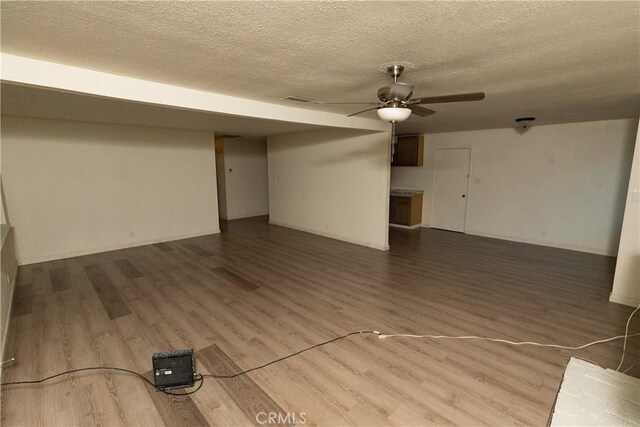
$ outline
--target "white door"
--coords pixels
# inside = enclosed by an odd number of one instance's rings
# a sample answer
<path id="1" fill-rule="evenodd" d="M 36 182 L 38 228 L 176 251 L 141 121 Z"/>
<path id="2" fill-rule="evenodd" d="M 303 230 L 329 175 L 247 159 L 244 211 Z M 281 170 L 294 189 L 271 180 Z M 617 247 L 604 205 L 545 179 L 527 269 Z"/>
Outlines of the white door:
<path id="1" fill-rule="evenodd" d="M 471 149 L 467 148 L 461 149 L 437 149 L 435 163 L 435 178 L 433 196 L 432 227 L 452 231 L 465 232 L 466 211 L 467 207 Z"/>

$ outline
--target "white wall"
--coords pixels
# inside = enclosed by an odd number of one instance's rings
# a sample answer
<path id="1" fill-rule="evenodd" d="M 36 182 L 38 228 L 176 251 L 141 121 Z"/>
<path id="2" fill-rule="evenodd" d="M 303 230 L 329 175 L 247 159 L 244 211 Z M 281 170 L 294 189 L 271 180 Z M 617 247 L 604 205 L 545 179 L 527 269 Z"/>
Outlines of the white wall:
<path id="1" fill-rule="evenodd" d="M 349 130 L 327 129 L 315 131 L 268 137 L 269 196 L 269 208 L 270 222 L 276 224 L 380 249 L 388 249 L 388 217 L 390 158 L 389 135 L 385 132 L 372 134 Z"/>
<path id="2" fill-rule="evenodd" d="M 215 160 L 212 134 L 204 132 L 13 117 L 4 116 L 2 120 L 2 175 L 8 210 L 15 232 L 18 262 L 24 264 L 160 241 L 219 232 L 216 195 Z"/>
<path id="3" fill-rule="evenodd" d="M 626 198 L 624 217 L 613 286 L 610 301 L 635 306 L 640 305 L 640 132 L 636 138 L 632 169 L 630 175 Z"/>
<path id="4" fill-rule="evenodd" d="M 626 190 L 637 126 L 637 120 L 620 120 L 574 123 L 531 127 L 523 133 L 511 128 L 429 134 L 425 135 L 425 166 L 418 168 L 392 168 L 391 187 L 424 189 L 423 214 L 423 225 L 430 226 L 431 218 L 435 149 L 440 148 L 472 147 L 471 172 L 466 227 L 466 233 L 501 238 L 602 254 L 615 255 L 618 245 Z"/>
<path id="5" fill-rule="evenodd" d="M 224 219 L 235 219 L 269 214 L 266 140 L 224 139 L 224 177 L 226 210 Z"/>

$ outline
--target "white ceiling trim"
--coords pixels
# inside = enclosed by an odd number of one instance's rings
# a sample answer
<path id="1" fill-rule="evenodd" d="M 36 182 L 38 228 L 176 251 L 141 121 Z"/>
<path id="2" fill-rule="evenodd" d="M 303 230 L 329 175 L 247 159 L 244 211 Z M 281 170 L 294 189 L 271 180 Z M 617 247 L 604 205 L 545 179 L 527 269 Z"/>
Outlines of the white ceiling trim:
<path id="1" fill-rule="evenodd" d="M 53 89 L 104 97 L 189 110 L 210 112 L 242 117 L 247 117 L 324 126 L 380 131 L 388 131 L 388 123 L 379 120 L 345 116 L 341 114 L 315 111 L 240 98 L 122 76 L 2 53 L 0 57 L 1 63 L 0 79 L 6 82 Z"/>

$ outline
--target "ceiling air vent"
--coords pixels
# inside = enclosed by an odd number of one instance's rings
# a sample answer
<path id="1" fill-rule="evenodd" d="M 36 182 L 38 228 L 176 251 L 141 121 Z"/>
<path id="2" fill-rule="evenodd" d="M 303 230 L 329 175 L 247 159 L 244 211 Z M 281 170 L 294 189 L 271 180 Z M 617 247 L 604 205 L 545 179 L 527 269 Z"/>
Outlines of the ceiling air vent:
<path id="1" fill-rule="evenodd" d="M 316 101 L 315 100 L 310 98 L 306 98 L 294 96 L 287 96 L 282 99 L 284 100 L 296 102 L 307 103 L 313 103 Z"/>

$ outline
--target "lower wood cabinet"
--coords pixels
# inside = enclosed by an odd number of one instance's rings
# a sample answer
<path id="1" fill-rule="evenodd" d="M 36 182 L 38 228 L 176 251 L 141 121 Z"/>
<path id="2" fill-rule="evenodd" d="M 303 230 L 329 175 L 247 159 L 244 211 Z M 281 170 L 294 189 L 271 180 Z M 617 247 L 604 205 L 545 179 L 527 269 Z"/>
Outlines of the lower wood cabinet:
<path id="1" fill-rule="evenodd" d="M 389 223 L 408 226 L 420 224 L 422 220 L 422 207 L 423 195 L 415 195 L 410 197 L 402 196 L 391 196 L 390 204 Z"/>

